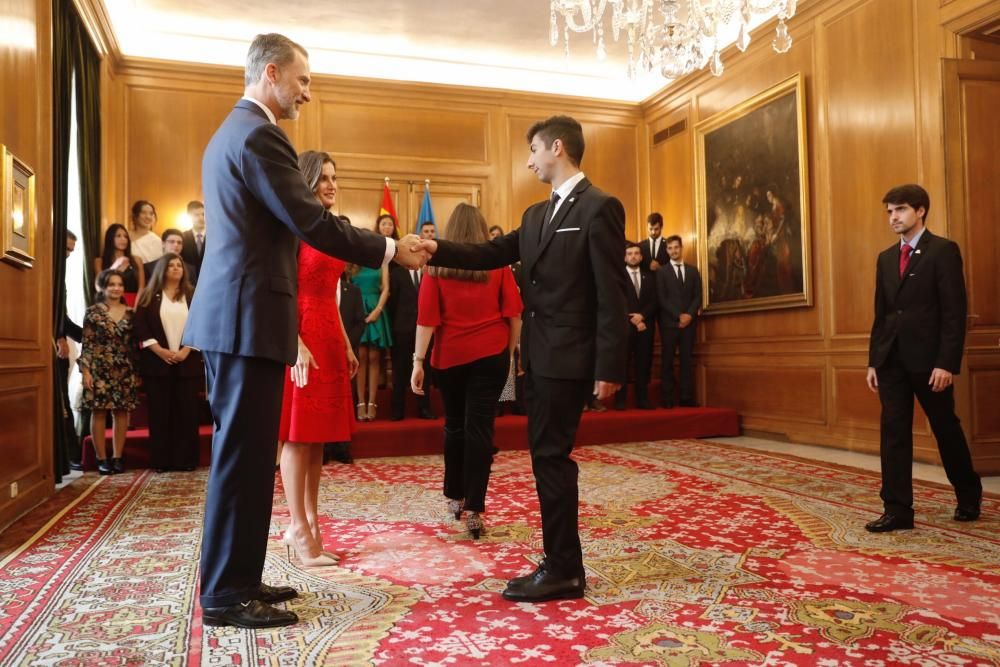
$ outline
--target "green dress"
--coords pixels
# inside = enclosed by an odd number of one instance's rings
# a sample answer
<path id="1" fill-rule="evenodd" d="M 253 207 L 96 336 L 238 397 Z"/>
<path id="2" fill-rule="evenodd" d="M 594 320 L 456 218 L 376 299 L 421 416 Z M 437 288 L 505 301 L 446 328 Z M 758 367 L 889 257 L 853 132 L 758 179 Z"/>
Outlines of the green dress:
<path id="1" fill-rule="evenodd" d="M 378 305 L 381 292 L 381 270 L 361 266 L 359 270 L 350 280 L 359 287 L 366 316 Z M 390 348 L 393 343 L 390 324 L 387 312 L 383 309 L 378 319 L 373 322 L 367 324 L 360 340 L 360 344 L 381 348 Z"/>

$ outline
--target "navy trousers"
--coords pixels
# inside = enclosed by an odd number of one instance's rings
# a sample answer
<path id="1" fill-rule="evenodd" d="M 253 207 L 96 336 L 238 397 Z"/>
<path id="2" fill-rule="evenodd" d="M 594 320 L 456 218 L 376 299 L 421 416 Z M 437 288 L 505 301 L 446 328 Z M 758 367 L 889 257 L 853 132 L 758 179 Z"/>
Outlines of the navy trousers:
<path id="1" fill-rule="evenodd" d="M 276 455 L 286 366 L 278 361 L 206 351 L 204 355 L 210 405 L 214 422 L 212 461 L 207 491 L 202 542 L 200 604 L 204 607 L 228 606 L 256 598 L 261 580 L 266 552 L 274 489 Z"/>

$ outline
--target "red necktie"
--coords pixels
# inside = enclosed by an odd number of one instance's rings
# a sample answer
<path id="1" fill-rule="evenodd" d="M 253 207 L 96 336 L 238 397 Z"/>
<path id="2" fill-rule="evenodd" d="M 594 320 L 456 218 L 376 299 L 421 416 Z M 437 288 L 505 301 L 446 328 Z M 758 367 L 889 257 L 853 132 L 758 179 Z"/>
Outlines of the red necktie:
<path id="1" fill-rule="evenodd" d="M 902 278 L 905 273 L 913 248 L 909 244 L 904 244 L 901 249 L 901 253 L 899 263 L 899 267 L 900 277 Z"/>

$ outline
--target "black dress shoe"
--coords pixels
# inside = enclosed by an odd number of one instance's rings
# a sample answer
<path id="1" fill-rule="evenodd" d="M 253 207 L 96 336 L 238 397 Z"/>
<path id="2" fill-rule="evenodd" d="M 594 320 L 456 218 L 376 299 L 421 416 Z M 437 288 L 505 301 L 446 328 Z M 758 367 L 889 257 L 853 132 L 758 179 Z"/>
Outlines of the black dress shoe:
<path id="1" fill-rule="evenodd" d="M 544 557 L 535 570 L 530 573 L 529 574 L 513 578 L 508 581 L 507 588 L 519 588 L 531 581 L 540 573 L 544 572 L 546 565 L 546 561 Z"/>
<path id="2" fill-rule="evenodd" d="M 295 613 L 279 609 L 259 600 L 252 600 L 230 606 L 211 608 L 203 608 L 203 624 L 207 626 L 231 626 L 251 629 L 277 627 L 291 625 L 299 621 L 298 617 Z"/>
<path id="3" fill-rule="evenodd" d="M 404 419 L 404 415 L 394 414 L 390 416 L 390 421 L 396 422 L 397 421 L 401 421 Z"/>
<path id="4" fill-rule="evenodd" d="M 110 463 L 109 459 L 97 459 L 96 463 L 97 465 L 97 469 L 100 475 L 110 475 L 114 472 Z"/>
<path id="5" fill-rule="evenodd" d="M 888 532 L 896 530 L 905 530 L 914 528 L 914 523 L 912 517 L 907 518 L 885 512 L 879 519 L 865 524 L 865 530 L 875 533 Z"/>
<path id="6" fill-rule="evenodd" d="M 953 516 L 953 520 L 961 522 L 969 522 L 977 520 L 980 518 L 981 509 L 979 506 L 973 507 L 964 507 L 960 506 L 956 508 Z"/>
<path id="7" fill-rule="evenodd" d="M 124 473 L 125 469 L 122 457 L 116 457 L 111 459 L 111 463 L 114 473 L 117 474 Z"/>
<path id="8" fill-rule="evenodd" d="M 540 567 L 527 581 L 520 583 L 510 582 L 502 594 L 504 599 L 517 602 L 537 602 L 560 599 L 576 599 L 584 597 L 585 582 L 583 577 L 576 577 L 563 579 Z"/>
<path id="9" fill-rule="evenodd" d="M 418 415 L 420 419 L 429 420 L 433 420 L 438 418 L 434 413 L 429 410 L 421 410 Z"/>
<path id="10" fill-rule="evenodd" d="M 652 410 L 653 407 L 648 400 L 641 400 L 637 402 L 637 408 L 643 410 Z"/>
<path id="11" fill-rule="evenodd" d="M 661 402 L 660 407 L 664 409 L 671 409 L 674 407 L 672 402 Z"/>
<path id="12" fill-rule="evenodd" d="M 290 600 L 297 597 L 298 593 L 294 588 L 287 586 L 271 586 L 261 583 L 259 586 L 259 591 L 257 599 L 268 604 L 273 604 Z"/>
<path id="13" fill-rule="evenodd" d="M 70 461 L 69 466 L 70 470 L 75 471 L 83 471 L 83 467 L 81 463 L 74 461 Z"/>
<path id="14" fill-rule="evenodd" d="M 696 401 L 692 400 L 684 400 L 680 401 L 680 406 L 683 407 L 698 407 L 698 403 Z"/>

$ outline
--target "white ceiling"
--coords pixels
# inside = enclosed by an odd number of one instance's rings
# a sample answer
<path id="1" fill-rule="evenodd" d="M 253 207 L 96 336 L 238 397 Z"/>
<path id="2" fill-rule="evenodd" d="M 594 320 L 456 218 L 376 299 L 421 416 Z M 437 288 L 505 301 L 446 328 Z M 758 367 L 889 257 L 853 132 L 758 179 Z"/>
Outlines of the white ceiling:
<path id="1" fill-rule="evenodd" d="M 591 34 L 571 34 L 571 56 L 565 59 L 562 45 L 550 46 L 549 0 L 333 0 L 326 2 L 255 0 L 104 0 L 116 35 L 124 55 L 241 66 L 250 40 L 260 32 L 282 32 L 309 49 L 312 72 L 318 73 L 529 91 L 638 102 L 662 88 L 667 82 L 655 73 L 633 81 L 626 78 L 626 43 L 613 41 L 610 25 L 606 25 L 607 60 L 598 61 Z"/>

